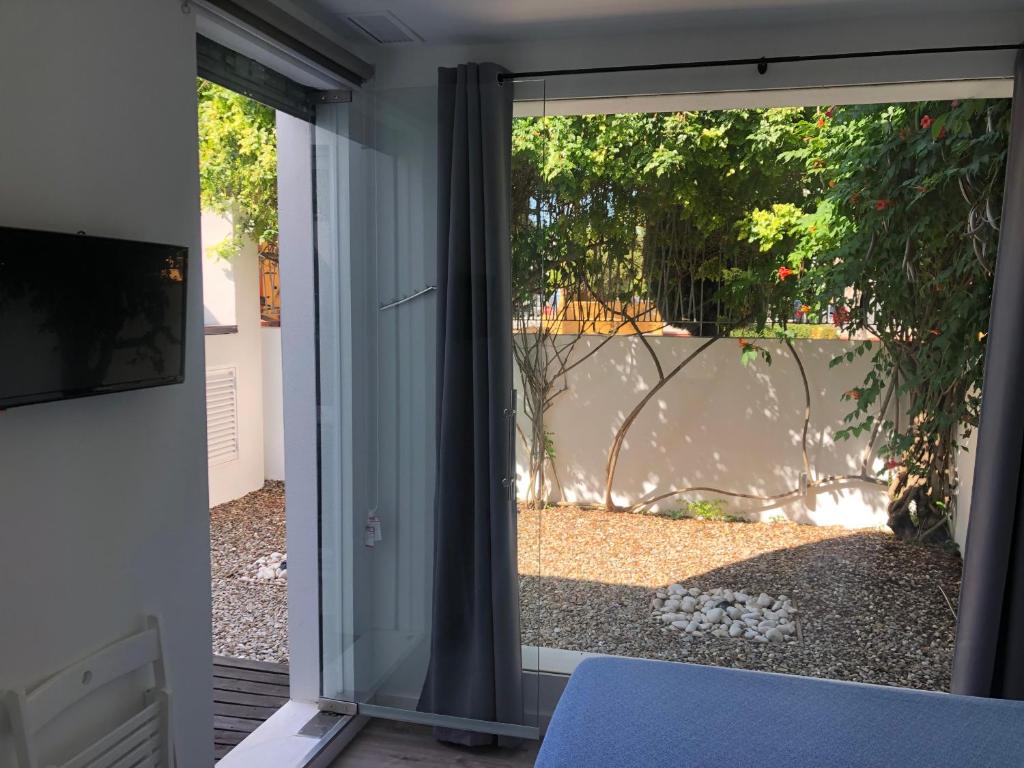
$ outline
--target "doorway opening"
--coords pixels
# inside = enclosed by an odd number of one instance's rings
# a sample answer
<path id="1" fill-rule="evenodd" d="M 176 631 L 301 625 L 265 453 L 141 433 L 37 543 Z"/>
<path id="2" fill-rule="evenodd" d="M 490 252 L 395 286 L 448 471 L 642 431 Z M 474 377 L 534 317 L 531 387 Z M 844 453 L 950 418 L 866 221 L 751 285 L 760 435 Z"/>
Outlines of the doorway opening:
<path id="1" fill-rule="evenodd" d="M 197 83 L 201 196 L 211 550 L 213 648 L 216 758 L 222 757 L 289 699 L 288 613 L 280 285 L 277 189 L 277 118 L 275 110 L 251 98 L 201 78 Z"/>
<path id="2" fill-rule="evenodd" d="M 523 406 L 518 421 L 520 558 L 524 646 L 540 648 L 543 669 L 565 673 L 587 654 L 636 656 L 948 691 L 961 567 L 958 551 L 969 514 L 971 470 L 1008 133 L 1009 100 L 999 98 L 901 103 L 816 105 L 789 108 L 529 117 L 517 119 L 513 135 L 513 343 Z"/>

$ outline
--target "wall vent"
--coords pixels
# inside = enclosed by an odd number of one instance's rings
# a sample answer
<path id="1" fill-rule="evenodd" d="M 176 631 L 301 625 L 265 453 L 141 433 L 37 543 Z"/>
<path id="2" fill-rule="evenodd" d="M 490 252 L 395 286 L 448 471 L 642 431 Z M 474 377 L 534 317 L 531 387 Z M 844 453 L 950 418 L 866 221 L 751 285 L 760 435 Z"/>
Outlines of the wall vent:
<path id="1" fill-rule="evenodd" d="M 237 404 L 237 372 L 235 367 L 207 369 L 206 376 L 208 463 L 212 466 L 238 459 L 239 453 Z"/>
<path id="2" fill-rule="evenodd" d="M 349 15 L 346 20 L 376 42 L 387 45 L 422 41 L 422 38 L 401 21 L 391 12 L 386 11 L 382 12 Z"/>

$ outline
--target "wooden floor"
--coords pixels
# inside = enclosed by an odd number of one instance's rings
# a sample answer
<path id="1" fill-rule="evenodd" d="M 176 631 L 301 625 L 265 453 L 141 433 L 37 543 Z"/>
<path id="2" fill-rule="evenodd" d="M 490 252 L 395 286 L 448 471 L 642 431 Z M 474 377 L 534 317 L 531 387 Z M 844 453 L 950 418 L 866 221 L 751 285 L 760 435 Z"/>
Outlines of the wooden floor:
<path id="1" fill-rule="evenodd" d="M 332 768 L 407 768 L 412 765 L 418 768 L 449 768 L 454 765 L 463 768 L 532 768 L 537 754 L 539 742 L 526 742 L 516 750 L 493 748 L 461 748 L 440 743 L 435 740 L 429 727 L 384 720 L 373 720 L 361 731 L 333 765 Z"/>
<path id="2" fill-rule="evenodd" d="M 215 733 L 215 758 L 219 760 L 236 745 L 289 700 L 289 674 L 287 665 L 218 656 L 213 656 Z"/>

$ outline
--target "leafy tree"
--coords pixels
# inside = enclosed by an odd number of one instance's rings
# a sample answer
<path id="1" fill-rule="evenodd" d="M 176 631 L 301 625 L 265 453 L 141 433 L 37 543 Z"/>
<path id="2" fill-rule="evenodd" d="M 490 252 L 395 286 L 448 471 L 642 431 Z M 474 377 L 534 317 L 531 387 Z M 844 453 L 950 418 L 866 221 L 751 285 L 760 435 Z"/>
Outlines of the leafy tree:
<path id="1" fill-rule="evenodd" d="M 739 323 L 759 336 L 776 335 L 789 346 L 806 385 L 804 469 L 815 485 L 835 478 L 812 478 L 805 446 L 811 400 L 805 374 L 787 325 L 796 307 L 808 315 L 832 313 L 839 328 L 862 340 L 835 363 L 871 354 L 873 366 L 864 382 L 844 395 L 853 407 L 838 438 L 871 433 L 859 478 L 868 479 L 871 448 L 880 437 L 892 473 L 890 523 L 898 535 L 937 539 L 947 535 L 956 445 L 976 423 L 1009 122 L 1008 101 L 974 101 L 833 108 L 543 118 L 516 122 L 513 145 L 513 281 L 519 307 L 572 286 L 570 294 L 595 300 L 638 334 L 658 374 L 655 384 L 626 414 L 609 449 L 605 497 L 610 509 L 616 464 L 628 430 L 647 403 L 693 359 Z M 653 346 L 644 339 L 632 309 L 640 298 L 655 304 L 664 320 L 709 338 L 676 368 L 665 370 Z M 554 370 L 557 389 L 543 364 L 534 380 L 545 391 L 563 391 L 566 368 L 561 362 Z M 741 361 L 770 360 L 758 343 L 741 338 Z M 540 431 L 533 440 L 537 455 L 544 455 L 549 436 Z M 538 336 L 520 333 L 518 344 L 536 343 Z M 551 406 L 546 395 L 532 417 Z M 560 342 L 547 338 L 533 350 Z M 686 492 L 675 488 L 656 498 Z"/>
<path id="2" fill-rule="evenodd" d="M 877 337 L 878 343 L 865 339 L 833 364 L 871 353 L 873 365 L 865 380 L 843 396 L 853 406 L 838 437 L 881 432 L 886 442 L 881 451 L 893 471 L 889 525 L 901 536 L 940 540 L 949 537 L 957 447 L 977 424 L 1009 130 L 1010 102 L 977 100 L 853 107 L 826 110 L 799 128 L 807 138 L 805 146 L 786 157 L 803 162 L 813 192 L 806 215 L 780 224 L 799 239 L 788 260 L 800 278 L 793 281 L 807 302 L 837 307 L 837 324 L 852 333 Z M 883 416 L 894 392 L 904 418 Z"/>
<path id="3" fill-rule="evenodd" d="M 199 157 L 202 209 L 230 216 L 233 223 L 233 235 L 216 247 L 221 256 L 230 257 L 239 250 L 245 237 L 256 242 L 261 253 L 276 254 L 278 230 L 277 205 L 277 154 L 275 113 L 273 109 L 245 96 L 199 78 L 197 83 L 199 130 Z"/>

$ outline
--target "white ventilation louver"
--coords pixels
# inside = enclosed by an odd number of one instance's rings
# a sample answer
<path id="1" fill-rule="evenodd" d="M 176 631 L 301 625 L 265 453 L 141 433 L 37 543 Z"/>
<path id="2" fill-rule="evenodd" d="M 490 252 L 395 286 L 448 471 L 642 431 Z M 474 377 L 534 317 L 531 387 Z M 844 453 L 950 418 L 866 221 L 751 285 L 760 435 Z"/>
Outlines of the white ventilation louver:
<path id="1" fill-rule="evenodd" d="M 369 37 L 380 44 L 396 44 L 420 41 L 423 39 L 389 11 L 350 15 L 346 19 Z"/>
<path id="2" fill-rule="evenodd" d="M 213 465 L 220 464 L 237 459 L 239 455 L 237 406 L 237 376 L 235 367 L 207 369 L 206 374 L 208 464 Z"/>

